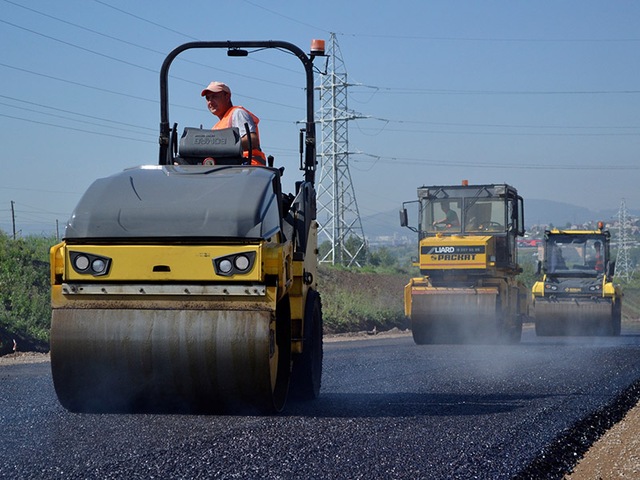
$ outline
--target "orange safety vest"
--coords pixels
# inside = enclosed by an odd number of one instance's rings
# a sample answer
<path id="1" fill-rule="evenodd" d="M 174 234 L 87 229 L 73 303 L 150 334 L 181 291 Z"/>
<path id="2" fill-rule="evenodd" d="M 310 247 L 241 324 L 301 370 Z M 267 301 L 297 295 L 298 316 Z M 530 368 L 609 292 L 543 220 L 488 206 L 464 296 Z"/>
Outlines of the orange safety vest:
<path id="1" fill-rule="evenodd" d="M 259 139 L 259 132 L 258 127 L 259 119 L 252 113 L 243 107 L 239 106 L 232 106 L 217 123 L 213 126 L 213 130 L 228 128 L 232 127 L 232 123 L 233 111 L 237 109 L 242 109 L 250 115 L 255 125 L 255 132 Z M 260 149 L 252 148 L 251 165 L 266 166 L 266 156 Z M 243 158 L 249 158 L 248 151 L 243 151 Z M 244 136 L 243 127 L 239 127 L 241 136 Z"/>
<path id="2" fill-rule="evenodd" d="M 604 269 L 604 264 L 603 259 L 600 253 L 598 252 L 596 253 L 595 270 L 598 271 L 603 271 Z"/>

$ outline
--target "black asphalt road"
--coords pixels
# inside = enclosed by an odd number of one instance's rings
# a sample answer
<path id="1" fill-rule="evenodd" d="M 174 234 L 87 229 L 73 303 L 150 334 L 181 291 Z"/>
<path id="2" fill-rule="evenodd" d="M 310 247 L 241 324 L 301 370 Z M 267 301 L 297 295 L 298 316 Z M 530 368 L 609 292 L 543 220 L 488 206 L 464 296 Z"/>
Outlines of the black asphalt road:
<path id="1" fill-rule="evenodd" d="M 67 413 L 56 401 L 48 363 L 0 366 L 0 478 L 68 478 L 105 479 L 115 478 L 328 479 L 447 479 L 554 478 L 559 472 L 545 471 L 547 456 L 576 454 L 558 447 L 559 442 L 570 445 L 585 438 L 611 409 L 619 411 L 630 395 L 636 395 L 640 378 L 640 332 L 625 330 L 620 338 L 539 338 L 527 327 L 520 345 L 504 346 L 415 345 L 410 337 L 326 342 L 322 395 L 315 403 L 290 403 L 283 415 L 271 416 L 95 415 Z"/>

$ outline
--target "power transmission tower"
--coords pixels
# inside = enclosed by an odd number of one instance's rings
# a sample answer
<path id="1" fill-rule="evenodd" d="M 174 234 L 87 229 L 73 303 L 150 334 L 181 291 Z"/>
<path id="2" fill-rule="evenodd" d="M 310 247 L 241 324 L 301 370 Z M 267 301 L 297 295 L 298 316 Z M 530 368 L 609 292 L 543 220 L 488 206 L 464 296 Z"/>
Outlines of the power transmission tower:
<path id="1" fill-rule="evenodd" d="M 627 230 L 630 226 L 627 216 L 625 199 L 622 199 L 620 209 L 618 215 L 619 230 L 618 241 L 618 248 L 615 269 L 615 275 L 628 281 L 631 279 L 632 275 L 628 253 L 628 247 Z"/>
<path id="2" fill-rule="evenodd" d="M 325 75 L 320 75 L 319 92 L 319 109 L 317 121 L 321 126 L 321 140 L 318 155 L 320 167 L 317 202 L 318 203 L 319 245 L 323 245 L 323 241 L 329 241 L 330 249 L 321 255 L 319 262 L 351 266 L 360 266 L 366 252 L 366 243 L 349 168 L 348 121 L 360 118 L 347 110 L 347 73 L 337 41 L 336 35 L 332 32 L 327 51 L 328 59 L 327 71 Z"/>

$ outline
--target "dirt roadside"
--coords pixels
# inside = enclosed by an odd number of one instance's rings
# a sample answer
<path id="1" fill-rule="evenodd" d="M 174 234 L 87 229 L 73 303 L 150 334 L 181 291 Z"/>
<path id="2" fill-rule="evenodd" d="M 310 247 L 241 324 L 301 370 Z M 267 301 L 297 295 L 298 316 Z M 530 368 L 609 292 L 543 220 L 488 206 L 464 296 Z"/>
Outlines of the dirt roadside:
<path id="1" fill-rule="evenodd" d="M 593 444 L 574 468 L 572 473 L 565 475 L 564 480 L 599 480 L 622 479 L 640 479 L 640 402 L 629 411 L 622 420 L 617 423 Z M 404 331 L 396 329 L 386 332 L 364 332 L 330 335 L 325 336 L 324 341 L 328 343 L 340 341 L 349 341 L 410 336 L 410 331 Z M 41 363 L 50 361 L 49 354 L 30 352 L 19 352 L 0 357 L 0 366 L 25 363 Z"/>
<path id="2" fill-rule="evenodd" d="M 572 473 L 563 477 L 567 480 L 599 480 L 622 479 L 640 479 L 640 473 L 640 419 L 640 402 L 630 410 L 621 421 L 616 424 L 609 430 L 596 442 L 590 448 L 574 468 Z"/>

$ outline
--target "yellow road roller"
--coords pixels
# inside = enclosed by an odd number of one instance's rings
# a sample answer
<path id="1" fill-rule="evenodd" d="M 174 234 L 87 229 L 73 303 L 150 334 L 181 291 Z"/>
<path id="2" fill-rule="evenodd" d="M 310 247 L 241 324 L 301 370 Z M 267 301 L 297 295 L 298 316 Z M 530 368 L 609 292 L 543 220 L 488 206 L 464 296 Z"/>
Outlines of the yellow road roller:
<path id="1" fill-rule="evenodd" d="M 159 164 L 137 166 L 95 181 L 82 196 L 66 226 L 63 241 L 51 248 L 52 319 L 51 328 L 51 364 L 54 387 L 61 405 L 72 412 L 246 412 L 267 413 L 282 411 L 288 398 L 313 399 L 319 395 L 322 369 L 322 323 L 321 300 L 317 288 L 317 239 L 315 177 L 316 166 L 313 97 L 313 58 L 325 53 L 317 49 L 307 54 L 291 43 L 276 41 L 189 42 L 174 49 L 166 58 L 160 72 L 161 115 Z M 283 194 L 280 167 L 247 165 L 238 128 L 215 130 L 186 127 L 182 133 L 169 123 L 168 77 L 170 64 L 182 51 L 207 48 L 226 49 L 229 56 L 240 57 L 270 48 L 294 54 L 303 64 L 306 75 L 306 122 L 299 135 L 301 179 L 296 182 L 295 193 Z"/>
<path id="2" fill-rule="evenodd" d="M 527 315 L 528 291 L 516 277 L 521 271 L 517 258 L 516 238 L 524 234 L 524 213 L 523 200 L 514 188 L 505 184 L 470 185 L 465 181 L 460 185 L 418 187 L 417 200 L 404 203 L 400 213 L 400 224 L 419 234 L 419 256 L 413 264 L 419 266 L 421 276 L 411 279 L 404 289 L 404 313 L 410 318 L 413 337 L 416 344 L 444 343 L 515 343 L 520 342 L 523 318 Z M 417 227 L 409 225 L 408 210 L 413 207 L 419 217 Z"/>
<path id="3" fill-rule="evenodd" d="M 601 335 L 618 336 L 621 330 L 622 291 L 620 286 L 613 283 L 615 264 L 610 257 L 610 232 L 605 229 L 601 221 L 596 230 L 566 230 L 554 229 L 545 231 L 543 246 L 543 255 L 538 265 L 538 272 L 541 277 L 532 288 L 532 311 L 535 318 L 535 328 L 537 336 L 591 335 Z"/>

